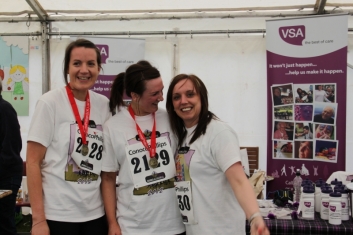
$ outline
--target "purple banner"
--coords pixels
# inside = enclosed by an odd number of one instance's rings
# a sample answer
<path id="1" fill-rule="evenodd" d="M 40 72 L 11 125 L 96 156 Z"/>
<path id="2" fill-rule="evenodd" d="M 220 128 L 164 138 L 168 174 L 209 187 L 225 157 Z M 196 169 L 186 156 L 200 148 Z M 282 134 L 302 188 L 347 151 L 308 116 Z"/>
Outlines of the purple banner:
<path id="1" fill-rule="evenodd" d="M 293 181 L 297 169 L 301 171 L 301 176 L 314 182 L 319 179 L 327 180 L 333 172 L 345 170 L 346 158 L 346 114 L 347 58 L 347 41 L 344 37 L 348 34 L 344 23 L 348 18 L 344 16 L 336 16 L 332 17 L 315 17 L 303 19 L 281 20 L 267 22 L 267 74 L 268 90 L 267 101 L 268 105 L 267 150 L 267 174 L 275 179 L 267 183 L 267 193 L 286 188 L 293 188 Z"/>
<path id="2" fill-rule="evenodd" d="M 95 84 L 91 89 L 92 90 L 109 98 L 110 97 L 111 87 L 116 75 L 99 75 L 97 80 Z"/>

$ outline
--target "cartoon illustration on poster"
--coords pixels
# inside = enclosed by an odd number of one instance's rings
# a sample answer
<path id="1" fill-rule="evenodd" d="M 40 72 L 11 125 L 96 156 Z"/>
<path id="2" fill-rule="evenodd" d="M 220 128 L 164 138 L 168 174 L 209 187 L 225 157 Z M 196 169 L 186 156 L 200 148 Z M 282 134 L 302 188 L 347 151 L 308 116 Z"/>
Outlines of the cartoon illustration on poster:
<path id="1" fill-rule="evenodd" d="M 28 66 L 29 62 L 28 53 L 28 37 L 0 37 L 0 79 L 2 79 L 3 88 L 2 95 L 3 99 L 8 100 L 14 108 L 19 116 L 28 116 L 29 112 L 29 83 Z"/>

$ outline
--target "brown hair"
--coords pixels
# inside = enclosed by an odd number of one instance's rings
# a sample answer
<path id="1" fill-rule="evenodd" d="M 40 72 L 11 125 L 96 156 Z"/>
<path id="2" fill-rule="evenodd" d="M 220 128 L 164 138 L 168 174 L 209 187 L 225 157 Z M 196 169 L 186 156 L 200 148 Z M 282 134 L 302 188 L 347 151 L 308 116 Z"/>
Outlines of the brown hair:
<path id="1" fill-rule="evenodd" d="M 131 93 L 133 92 L 141 96 L 146 88 L 146 81 L 149 80 L 155 79 L 160 77 L 160 72 L 147 61 L 141 60 L 136 63 L 131 65 L 127 68 L 125 73 L 118 74 L 113 83 L 111 93 L 110 101 L 109 106 L 110 106 L 110 110 L 114 115 L 115 108 L 119 108 L 124 105 L 123 99 L 124 91 L 125 91 L 127 96 L 131 98 Z"/>
<path id="2" fill-rule="evenodd" d="M 218 119 L 218 117 L 210 111 L 208 109 L 208 94 L 207 89 L 202 80 L 195 75 L 180 74 L 173 78 L 168 89 L 166 105 L 166 109 L 167 109 L 172 130 L 177 135 L 178 141 L 178 147 L 181 147 L 182 143 L 186 136 L 186 129 L 183 120 L 178 116 L 174 110 L 173 101 L 172 102 L 173 94 L 173 90 L 176 84 L 181 81 L 185 79 L 189 80 L 193 83 L 195 91 L 200 97 L 201 105 L 201 109 L 197 126 L 193 133 L 193 135 L 190 141 L 190 145 L 192 143 L 202 135 L 206 133 L 207 126 L 212 119 Z"/>
<path id="3" fill-rule="evenodd" d="M 118 108 L 124 104 L 123 102 L 124 86 L 124 82 L 125 72 L 123 72 L 116 75 L 116 76 L 113 83 L 111 87 L 111 92 L 109 102 L 109 107 L 114 116 L 116 112 L 115 108 L 116 110 L 117 106 Z"/>
<path id="4" fill-rule="evenodd" d="M 157 68 L 153 67 L 148 61 L 142 60 L 140 61 L 139 61 L 135 64 L 129 66 L 126 70 L 124 86 L 126 91 L 127 96 L 131 97 L 131 92 L 133 92 L 141 96 L 145 90 L 146 88 L 146 81 L 149 80 L 155 79 L 160 77 L 160 74 Z"/>
<path id="5" fill-rule="evenodd" d="M 64 79 L 65 83 L 68 84 L 68 78 L 67 76 L 69 68 L 69 65 L 71 57 L 71 53 L 73 49 L 78 47 L 91 48 L 95 50 L 97 55 L 97 61 L 98 67 L 102 69 L 101 65 L 102 61 L 100 52 L 96 45 L 90 41 L 85 39 L 78 39 L 72 42 L 66 47 L 64 61 L 64 67 L 63 71 Z"/>

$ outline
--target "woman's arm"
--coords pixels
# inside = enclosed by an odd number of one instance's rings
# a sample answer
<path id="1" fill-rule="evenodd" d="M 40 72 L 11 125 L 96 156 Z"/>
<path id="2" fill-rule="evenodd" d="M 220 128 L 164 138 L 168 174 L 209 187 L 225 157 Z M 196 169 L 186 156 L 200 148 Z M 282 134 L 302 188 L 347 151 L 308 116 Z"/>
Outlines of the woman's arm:
<path id="1" fill-rule="evenodd" d="M 246 177 L 243 170 L 241 163 L 237 162 L 231 166 L 226 170 L 225 174 L 230 184 L 237 199 L 244 211 L 247 219 L 252 219 L 251 224 L 251 234 L 254 235 L 258 234 L 261 235 L 269 235 L 269 232 L 262 218 L 261 214 L 256 214 L 259 212 L 259 208 L 257 202 L 253 188 L 249 181 Z M 257 215 L 254 218 L 253 215 Z"/>
<path id="2" fill-rule="evenodd" d="M 47 224 L 44 210 L 43 195 L 42 179 L 41 172 L 41 165 L 46 153 L 47 148 L 44 146 L 36 142 L 29 141 L 27 144 L 26 169 L 27 173 L 27 177 L 28 191 L 31 205 L 32 213 L 32 235 L 49 234 L 49 229 Z"/>
<path id="3" fill-rule="evenodd" d="M 101 186 L 102 195 L 104 203 L 106 216 L 107 218 L 109 229 L 109 235 L 121 235 L 121 232 L 120 227 L 117 221 L 116 214 L 116 179 L 117 173 L 115 172 L 106 172 L 102 171 L 101 173 L 101 177 L 102 181 Z"/>

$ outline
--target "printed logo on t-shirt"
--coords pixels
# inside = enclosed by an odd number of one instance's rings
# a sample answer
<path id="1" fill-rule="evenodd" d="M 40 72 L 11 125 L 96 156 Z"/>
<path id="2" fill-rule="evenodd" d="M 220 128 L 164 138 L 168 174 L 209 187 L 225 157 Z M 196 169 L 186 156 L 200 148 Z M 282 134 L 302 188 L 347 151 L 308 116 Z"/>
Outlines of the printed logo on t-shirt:
<path id="1" fill-rule="evenodd" d="M 176 174 L 175 179 L 177 182 L 184 181 L 189 181 L 191 180 L 190 176 L 189 171 L 190 162 L 192 157 L 195 152 L 196 151 L 189 148 L 191 147 L 187 146 L 182 146 L 184 147 L 179 148 L 177 152 L 177 155 L 175 159 L 176 167 Z"/>
<path id="2" fill-rule="evenodd" d="M 89 184 L 93 181 L 97 180 L 99 176 L 93 173 L 84 169 L 89 169 L 89 167 L 92 167 L 88 159 L 84 162 L 81 162 L 80 166 L 76 164 L 71 155 L 74 150 L 75 141 L 82 140 L 78 132 L 77 126 L 76 122 L 70 125 L 70 141 L 68 153 L 68 159 L 67 164 L 65 170 L 65 181 L 77 182 L 79 184 Z M 93 120 L 89 120 L 89 128 L 93 128 L 102 131 L 103 129 L 101 124 L 97 125 Z M 92 151 L 95 151 L 95 156 L 101 156 L 102 149 L 97 146 L 97 148 L 91 148 L 91 151 L 88 155 L 92 155 Z M 101 142 L 103 137 L 99 135 L 95 136 L 94 134 L 87 138 L 99 139 Z M 80 144 L 79 147 L 83 147 Z M 76 140 L 77 136 L 79 138 Z"/>
<path id="3" fill-rule="evenodd" d="M 143 133 L 146 139 L 147 140 L 151 139 L 151 137 L 152 131 L 148 130 L 145 130 Z M 156 131 L 156 138 L 162 137 L 161 136 L 161 135 L 159 131 Z M 138 141 L 140 141 L 140 138 L 138 134 L 135 136 L 135 139 Z"/>
<path id="4" fill-rule="evenodd" d="M 173 178 L 171 179 L 167 179 L 163 181 L 158 183 L 152 184 L 138 188 L 138 189 L 134 188 L 133 193 L 134 196 L 146 195 L 150 196 L 161 193 L 166 189 L 173 189 L 174 187 L 174 180 Z M 162 137 L 166 137 L 169 142 L 169 144 L 171 143 L 170 136 L 169 132 L 161 133 L 158 131 L 156 131 L 156 138 Z M 135 136 L 135 137 L 127 141 L 129 145 L 132 145 L 141 142 L 141 141 L 138 135 Z M 153 180 L 164 176 L 157 173 L 151 175 L 150 178 L 146 179 L 148 181 L 153 182 Z M 152 131 L 147 129 L 143 133 L 148 141 L 151 137 Z M 149 168 L 148 163 L 148 161 L 143 161 L 139 164 L 146 164 L 143 169 L 145 168 Z M 163 143 L 159 143 L 157 139 L 156 148 L 157 146 L 158 149 L 159 145 L 163 145 Z M 145 148 L 144 151 L 146 151 Z"/>

